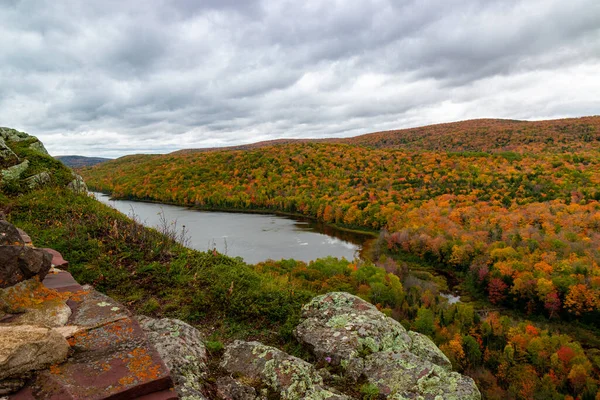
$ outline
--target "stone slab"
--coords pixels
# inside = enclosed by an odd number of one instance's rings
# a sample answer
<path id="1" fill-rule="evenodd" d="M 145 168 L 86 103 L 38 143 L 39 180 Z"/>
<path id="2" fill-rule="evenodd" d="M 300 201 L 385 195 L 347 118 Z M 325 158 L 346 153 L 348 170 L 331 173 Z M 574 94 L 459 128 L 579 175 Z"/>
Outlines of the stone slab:
<path id="1" fill-rule="evenodd" d="M 74 293 L 83 291 L 82 286 L 77 283 L 70 273 L 63 271 L 57 273 L 49 272 L 42 282 L 47 288 L 53 289 L 59 292 L 70 292 Z"/>
<path id="2" fill-rule="evenodd" d="M 66 362 L 41 372 L 32 386 L 32 394 L 39 399 L 85 399 L 92 400 L 109 399 L 113 400 L 138 398 L 142 396 L 171 389 L 173 385 L 168 370 L 153 347 L 148 343 L 144 334 L 138 323 L 129 317 L 93 329 L 75 334 L 69 341 L 75 353 Z"/>
<path id="3" fill-rule="evenodd" d="M 68 263 L 59 252 L 53 249 L 49 248 L 43 248 L 41 249 L 52 255 L 52 266 L 62 268 L 66 268 L 68 265 Z"/>
<path id="4" fill-rule="evenodd" d="M 69 325 L 75 325 L 85 327 L 97 327 L 112 322 L 131 317 L 131 313 L 123 306 L 111 298 L 92 289 L 91 290 L 82 292 L 81 296 L 73 296 L 67 304 L 72 307 L 73 312 L 68 322 Z"/>

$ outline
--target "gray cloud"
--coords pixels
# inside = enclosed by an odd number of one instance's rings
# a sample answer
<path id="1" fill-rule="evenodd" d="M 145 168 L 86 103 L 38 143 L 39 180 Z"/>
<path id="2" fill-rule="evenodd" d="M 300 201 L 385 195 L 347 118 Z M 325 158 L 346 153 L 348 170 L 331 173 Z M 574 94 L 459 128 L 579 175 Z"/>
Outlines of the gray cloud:
<path id="1" fill-rule="evenodd" d="M 0 3 L 0 123 L 38 135 L 52 153 L 112 156 L 144 152 L 169 152 L 180 148 L 231 145 L 281 137 L 305 137 L 350 136 L 372 131 L 481 117 L 535 119 L 598 114 L 600 85 L 600 3 L 594 0 L 510 0 L 496 3 L 483 0 L 410 0 L 278 1 L 106 0 L 101 2 L 12 0 Z"/>

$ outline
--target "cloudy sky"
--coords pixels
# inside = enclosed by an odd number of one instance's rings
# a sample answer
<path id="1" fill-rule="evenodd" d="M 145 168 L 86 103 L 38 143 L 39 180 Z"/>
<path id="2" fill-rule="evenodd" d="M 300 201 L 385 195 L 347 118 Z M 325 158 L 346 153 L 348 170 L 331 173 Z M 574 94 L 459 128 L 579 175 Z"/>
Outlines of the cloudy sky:
<path id="1" fill-rule="evenodd" d="M 0 126 L 9 126 L 38 136 L 53 155 L 74 154 L 113 157 L 134 153 L 163 153 L 185 148 L 224 146 L 284 137 L 342 137 L 382 130 L 483 117 L 522 119 L 542 119 L 600 114 L 600 0 L 302 0 L 203 0 L 51 0 L 0 0 Z"/>

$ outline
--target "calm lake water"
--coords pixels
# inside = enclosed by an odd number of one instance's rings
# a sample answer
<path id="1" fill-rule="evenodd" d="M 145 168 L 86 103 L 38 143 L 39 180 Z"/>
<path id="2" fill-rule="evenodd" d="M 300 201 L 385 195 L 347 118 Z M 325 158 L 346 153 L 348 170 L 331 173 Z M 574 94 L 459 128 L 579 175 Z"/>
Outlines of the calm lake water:
<path id="1" fill-rule="evenodd" d="M 293 258 L 297 260 L 308 261 L 328 256 L 343 257 L 349 260 L 359 257 L 363 244 L 373 237 L 339 230 L 311 220 L 306 220 L 269 214 L 251 214 L 228 212 L 199 211 L 183 207 L 125 200 L 110 200 L 109 196 L 99 193 L 93 193 L 98 200 L 113 207 L 126 215 L 133 216 L 146 226 L 157 227 L 161 226 L 161 212 L 172 227 L 176 225 L 178 233 L 185 224 L 190 247 L 204 251 L 215 248 L 220 252 L 233 257 L 239 256 L 249 263 L 255 263 L 269 259 L 277 260 Z"/>

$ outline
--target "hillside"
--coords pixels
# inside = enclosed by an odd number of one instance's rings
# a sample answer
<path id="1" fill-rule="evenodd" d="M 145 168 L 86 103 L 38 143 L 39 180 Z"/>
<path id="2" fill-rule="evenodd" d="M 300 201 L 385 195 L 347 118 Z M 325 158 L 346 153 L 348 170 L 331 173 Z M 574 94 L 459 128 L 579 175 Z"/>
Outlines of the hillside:
<path id="1" fill-rule="evenodd" d="M 72 155 L 65 156 L 55 156 L 55 158 L 63 163 L 67 166 L 71 168 L 79 168 L 89 166 L 97 165 L 97 164 L 111 160 L 111 159 L 107 158 L 97 157 L 91 157 Z"/>

